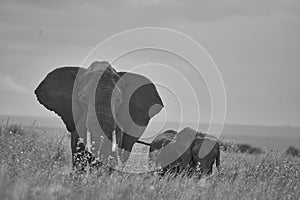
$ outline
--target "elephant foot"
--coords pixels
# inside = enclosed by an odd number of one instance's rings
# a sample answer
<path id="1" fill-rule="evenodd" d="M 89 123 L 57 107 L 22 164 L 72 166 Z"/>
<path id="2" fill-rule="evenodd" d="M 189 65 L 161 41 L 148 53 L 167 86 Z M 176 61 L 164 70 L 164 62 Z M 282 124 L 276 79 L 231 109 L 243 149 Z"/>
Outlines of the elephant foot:
<path id="1" fill-rule="evenodd" d="M 112 163 L 107 162 L 104 164 L 101 160 L 97 159 L 93 156 L 93 154 L 86 150 L 74 154 L 73 159 L 73 171 L 80 174 L 86 174 L 87 172 L 91 173 L 95 172 L 99 172 L 99 174 L 103 174 L 110 175 L 115 171 L 117 171 L 114 168 L 115 165 L 111 164 Z"/>
<path id="2" fill-rule="evenodd" d="M 73 155 L 73 170 L 80 171 L 86 171 L 87 168 L 89 168 L 95 159 L 93 155 L 89 152 L 85 150 L 84 151 L 78 152 Z"/>

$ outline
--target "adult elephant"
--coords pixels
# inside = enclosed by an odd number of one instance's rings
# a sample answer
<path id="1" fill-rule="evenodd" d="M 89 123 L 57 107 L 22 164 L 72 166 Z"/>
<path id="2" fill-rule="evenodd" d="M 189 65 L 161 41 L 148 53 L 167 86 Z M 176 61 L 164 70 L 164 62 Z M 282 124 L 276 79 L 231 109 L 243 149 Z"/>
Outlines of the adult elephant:
<path id="1" fill-rule="evenodd" d="M 107 163 L 110 157 L 113 157 L 116 162 L 119 158 L 122 162 L 126 162 L 129 156 L 133 146 L 139 139 L 148 125 L 150 119 L 155 115 L 160 112 L 164 105 L 158 93 L 154 84 L 147 78 L 141 75 L 127 72 L 117 72 L 107 61 L 94 61 L 88 68 L 74 67 L 62 67 L 51 71 L 39 85 L 35 91 L 38 101 L 48 109 L 58 114 L 61 118 L 66 126 L 67 130 L 71 133 L 71 145 L 73 166 L 75 162 L 77 154 L 84 151 L 86 146 L 93 156 L 95 156 L 101 160 L 101 163 Z"/>
<path id="2" fill-rule="evenodd" d="M 208 175 L 212 173 L 213 164 L 216 163 L 218 170 L 220 166 L 220 150 L 219 143 L 217 138 L 211 135 L 206 134 L 199 132 L 187 127 L 178 133 L 176 131 L 170 130 L 166 131 L 155 138 L 150 145 L 149 154 L 149 161 L 162 168 L 162 175 L 168 172 L 177 174 L 185 170 L 190 173 L 195 173 L 193 172 L 199 171 L 203 174 Z"/>

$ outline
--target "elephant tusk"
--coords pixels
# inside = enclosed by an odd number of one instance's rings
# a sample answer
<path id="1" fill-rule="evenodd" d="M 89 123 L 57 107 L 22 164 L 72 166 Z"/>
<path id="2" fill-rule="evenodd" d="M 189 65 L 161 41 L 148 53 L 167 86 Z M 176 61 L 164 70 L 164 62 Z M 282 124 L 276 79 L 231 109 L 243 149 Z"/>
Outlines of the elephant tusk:
<path id="1" fill-rule="evenodd" d="M 115 152 L 116 150 L 116 144 L 117 146 L 116 141 L 116 132 L 115 129 L 112 133 L 112 151 Z"/>
<path id="2" fill-rule="evenodd" d="M 91 134 L 88 130 L 87 133 L 87 144 L 86 145 L 87 151 L 91 152 L 92 145 L 91 138 Z"/>

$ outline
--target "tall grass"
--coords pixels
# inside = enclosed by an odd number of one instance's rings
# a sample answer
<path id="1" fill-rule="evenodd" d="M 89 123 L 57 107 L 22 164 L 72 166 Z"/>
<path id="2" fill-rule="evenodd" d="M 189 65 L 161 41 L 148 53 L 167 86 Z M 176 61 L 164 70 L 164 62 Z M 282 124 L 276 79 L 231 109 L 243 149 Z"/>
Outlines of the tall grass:
<path id="1" fill-rule="evenodd" d="M 59 137 L 50 137 L 46 134 L 35 130 L 27 132 L 18 127 L 14 130 L 12 126 L 1 127 L 0 138 L 0 199 L 81 199 L 204 199 L 300 199 L 300 163 L 299 158 L 290 157 L 279 153 L 270 151 L 259 155 L 249 155 L 237 153 L 222 152 L 221 171 L 205 178 L 198 180 L 194 178 L 180 177 L 173 178 L 166 176 L 161 179 L 154 175 L 144 174 L 125 174 L 115 173 L 110 176 L 100 174 L 96 172 L 88 174 L 77 175 L 71 171 L 70 162 L 69 138 L 64 135 Z M 131 164 L 133 168 L 137 167 L 137 158 Z M 138 165 L 148 165 L 144 161 Z"/>

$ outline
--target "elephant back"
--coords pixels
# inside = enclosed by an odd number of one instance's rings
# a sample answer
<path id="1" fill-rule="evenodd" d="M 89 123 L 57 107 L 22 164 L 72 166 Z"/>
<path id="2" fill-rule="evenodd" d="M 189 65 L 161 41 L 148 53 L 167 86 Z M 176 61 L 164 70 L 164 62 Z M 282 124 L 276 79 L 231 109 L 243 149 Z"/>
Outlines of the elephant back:
<path id="1" fill-rule="evenodd" d="M 160 163 L 161 152 L 164 148 L 166 146 L 171 143 L 174 143 L 176 139 L 177 132 L 173 130 L 168 130 L 161 134 L 160 134 L 151 142 L 149 150 L 149 156 L 150 166 L 148 167 L 151 167 L 151 164 L 154 163 L 157 165 L 161 164 Z"/>
<path id="2" fill-rule="evenodd" d="M 218 141 L 218 138 L 213 135 L 204 133 L 202 132 L 197 132 L 195 138 L 196 139 L 201 139 L 199 140 L 203 139 L 201 140 L 205 139 Z"/>
<path id="3" fill-rule="evenodd" d="M 150 145 L 150 149 L 149 151 L 150 153 L 154 151 L 154 150 L 158 150 L 162 149 L 162 148 L 170 143 L 175 141 L 176 139 L 177 132 L 173 130 L 168 130 L 163 133 L 159 135 L 154 139 Z"/>

